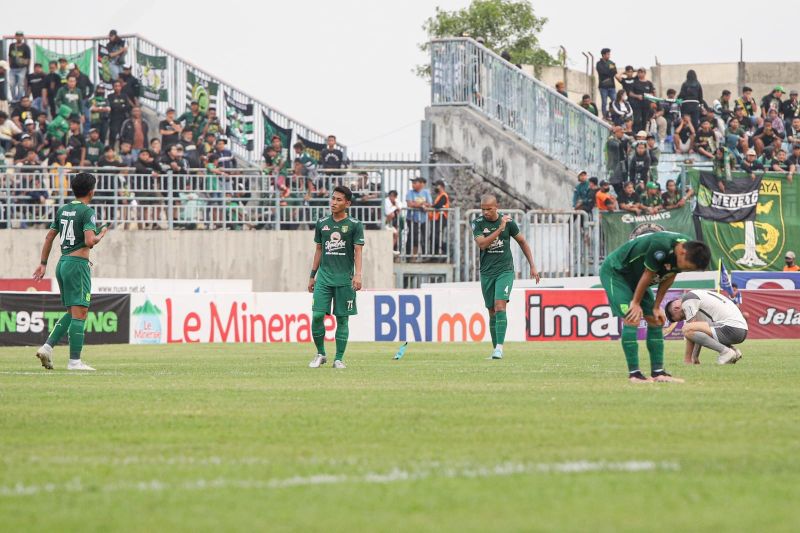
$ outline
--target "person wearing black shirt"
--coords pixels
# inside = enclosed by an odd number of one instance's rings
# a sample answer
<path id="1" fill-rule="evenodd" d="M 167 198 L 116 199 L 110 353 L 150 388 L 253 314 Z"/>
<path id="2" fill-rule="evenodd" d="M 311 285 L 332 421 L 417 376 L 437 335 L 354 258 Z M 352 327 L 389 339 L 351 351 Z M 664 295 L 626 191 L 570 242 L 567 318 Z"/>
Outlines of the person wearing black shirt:
<path id="1" fill-rule="evenodd" d="M 124 40 L 119 37 L 117 31 L 112 29 L 109 33 L 109 40 L 106 45 L 106 47 L 109 53 L 109 61 L 112 80 L 116 80 L 119 76 L 121 71 L 121 67 L 125 64 L 125 55 L 128 49 Z"/>
<path id="2" fill-rule="evenodd" d="M 141 84 L 139 80 L 132 75 L 131 69 L 131 65 L 124 65 L 121 73 L 118 78 L 124 83 L 122 92 L 129 100 L 133 108 L 138 105 L 139 97 L 141 93 Z"/>
<path id="3" fill-rule="evenodd" d="M 107 98 L 110 109 L 109 116 L 109 145 L 113 146 L 117 140 L 123 123 L 128 119 L 132 108 L 126 96 L 122 94 L 122 83 L 116 80 L 113 85 L 113 93 Z"/>
<path id="4" fill-rule="evenodd" d="M 614 99 L 616 91 L 615 80 L 617 76 L 617 69 L 615 63 L 610 60 L 611 49 L 604 47 L 601 51 L 601 59 L 597 62 L 596 67 L 598 75 L 598 85 L 601 105 L 600 110 L 604 118 L 608 116 L 608 107 Z"/>
<path id="5" fill-rule="evenodd" d="M 800 168 L 800 144 L 796 144 L 792 146 L 792 155 L 787 158 L 788 164 L 792 167 L 791 172 L 793 173 Z"/>
<path id="6" fill-rule="evenodd" d="M 793 119 L 800 116 L 800 104 L 798 101 L 798 90 L 790 90 L 790 99 L 782 103 L 780 113 L 782 115 L 786 131 L 788 132 L 791 126 Z"/>
<path id="7" fill-rule="evenodd" d="M 79 118 L 71 118 L 69 121 L 69 131 L 67 135 L 68 160 L 73 167 L 80 166 L 86 166 L 86 143 L 81 130 Z"/>
<path id="8" fill-rule="evenodd" d="M 742 161 L 741 166 L 742 171 L 747 172 L 751 174 L 758 171 L 763 171 L 764 167 L 762 163 L 756 159 L 758 155 L 754 149 L 750 148 L 747 152 L 744 160 Z"/>
<path id="9" fill-rule="evenodd" d="M 47 75 L 43 71 L 42 63 L 36 63 L 34 66 L 34 71 L 27 74 L 27 94 L 32 100 L 32 104 L 35 109 L 40 112 L 46 111 L 43 100 L 43 93 L 45 90 L 45 80 Z"/>
<path id="10" fill-rule="evenodd" d="M 11 114 L 11 119 L 20 129 L 24 129 L 24 122 L 28 119 L 36 120 L 39 114 L 32 106 L 30 98 L 28 96 L 24 96 L 17 105 L 16 105 Z"/>
<path id="11" fill-rule="evenodd" d="M 9 46 L 8 55 L 10 66 L 9 88 L 12 102 L 18 102 L 26 93 L 26 75 L 30 67 L 31 53 L 30 47 L 24 41 L 24 33 L 18 30 L 15 35 L 15 42 Z"/>
<path id="12" fill-rule="evenodd" d="M 788 173 L 788 180 L 790 184 L 792 181 L 792 174 L 790 171 L 792 170 L 792 166 L 791 162 L 787 158 L 787 154 L 785 150 L 781 149 L 777 152 L 776 158 L 772 162 L 771 166 L 771 170 L 775 172 L 784 172 Z"/>
<path id="13" fill-rule="evenodd" d="M 44 85 L 45 90 L 43 93 L 43 107 L 50 110 L 50 116 L 54 118 L 57 114 L 55 99 L 56 95 L 62 84 L 62 79 L 58 72 L 58 63 L 55 61 L 49 61 L 49 73 L 45 76 Z"/>
<path id="14" fill-rule="evenodd" d="M 774 109 L 779 112 L 780 112 L 783 103 L 782 98 L 785 92 L 782 86 L 779 85 L 774 87 L 771 93 L 768 94 L 763 97 L 761 102 L 762 114 L 764 116 L 768 115 L 770 109 Z"/>
<path id="15" fill-rule="evenodd" d="M 321 165 L 323 169 L 339 169 L 344 168 L 345 164 L 344 156 L 342 151 L 336 148 L 336 137 L 330 134 L 327 138 L 327 146 L 322 150 L 320 155 Z"/>
<path id="16" fill-rule="evenodd" d="M 642 141 L 638 141 L 635 147 L 634 153 L 631 157 L 628 163 L 628 173 L 627 175 L 629 182 L 634 184 L 638 187 L 642 187 L 650 179 L 650 168 L 651 164 L 646 142 Z"/>
<path id="17" fill-rule="evenodd" d="M 649 119 L 650 107 L 649 102 L 645 97 L 646 94 L 651 95 L 655 94 L 655 88 L 651 81 L 645 79 L 646 75 L 645 69 L 640 67 L 637 72 L 637 76 L 631 84 L 631 90 L 629 94 L 630 103 L 633 110 L 633 117 L 634 121 L 633 128 L 636 132 L 644 129 Z"/>
<path id="18" fill-rule="evenodd" d="M 177 122 L 175 120 L 176 110 L 170 107 L 166 112 L 166 118 L 159 123 L 159 132 L 161 136 L 161 142 L 162 152 L 166 153 L 172 145 L 178 142 L 180 138 L 180 134 L 183 130 L 182 126 Z"/>
<path id="19" fill-rule="evenodd" d="M 145 229 L 152 229 L 154 226 L 150 224 L 151 220 L 157 224 L 160 209 L 158 207 L 150 208 L 147 206 L 157 206 L 163 204 L 160 183 L 161 179 L 159 174 L 160 168 L 154 158 L 154 154 L 148 149 L 140 152 L 134 166 L 134 172 L 135 176 L 132 188 L 134 189 L 138 203 L 142 208 L 142 214 L 141 218 Z"/>
<path id="20" fill-rule="evenodd" d="M 704 120 L 696 134 L 694 148 L 697 153 L 709 158 L 713 158 L 716 147 L 716 139 L 715 134 L 711 127 L 711 123 L 707 120 Z"/>
<path id="21" fill-rule="evenodd" d="M 771 122 L 766 121 L 762 127 L 756 130 L 755 134 L 750 138 L 757 153 L 760 155 L 764 153 L 766 157 L 771 158 L 773 154 L 776 150 L 780 149 L 783 137 L 780 133 L 774 130 Z"/>
<path id="22" fill-rule="evenodd" d="M 7 70 L 8 68 L 8 62 L 4 60 L 0 60 L 0 111 L 7 113 L 9 110 L 7 98 L 7 88 L 9 75 Z"/>
<path id="23" fill-rule="evenodd" d="M 193 138 L 193 130 L 189 129 L 184 129 L 181 133 L 181 138 L 180 143 L 184 149 L 184 157 L 188 164 L 189 168 L 202 168 L 202 164 L 200 156 L 200 152 Z"/>
<path id="24" fill-rule="evenodd" d="M 681 86 L 680 92 L 678 94 L 678 99 L 682 101 L 681 106 L 681 110 L 684 115 L 689 115 L 695 129 L 699 128 L 700 114 L 700 105 L 704 100 L 702 86 L 698 80 L 695 70 L 687 70 L 686 79 Z"/>
<path id="25" fill-rule="evenodd" d="M 620 210 L 628 211 L 636 214 L 637 215 L 641 214 L 642 209 L 640 195 L 636 192 L 635 187 L 633 182 L 629 181 L 624 184 L 622 192 L 618 195 L 617 202 Z"/>

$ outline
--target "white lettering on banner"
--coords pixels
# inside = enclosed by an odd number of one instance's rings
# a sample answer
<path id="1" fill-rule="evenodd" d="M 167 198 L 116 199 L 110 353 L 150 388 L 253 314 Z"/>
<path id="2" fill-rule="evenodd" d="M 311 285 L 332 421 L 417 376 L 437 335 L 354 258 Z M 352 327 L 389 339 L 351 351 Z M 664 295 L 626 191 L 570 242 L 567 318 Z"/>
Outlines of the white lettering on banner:
<path id="1" fill-rule="evenodd" d="M 628 213 L 624 214 L 620 218 L 622 222 L 630 224 L 631 223 L 652 222 L 666 220 L 671 219 L 671 214 L 668 210 L 664 212 L 650 215 L 633 215 Z"/>
<path id="2" fill-rule="evenodd" d="M 619 320 L 613 316 L 610 306 L 606 302 L 604 292 L 595 290 L 565 291 L 553 290 L 555 291 L 529 292 L 527 299 L 527 340 L 606 339 L 619 336 Z M 581 303 L 566 304 L 565 301 Z"/>
<path id="3" fill-rule="evenodd" d="M 714 191 L 712 195 L 711 206 L 717 209 L 736 211 L 740 209 L 751 208 L 757 204 L 760 191 L 756 190 L 747 193 L 737 194 L 730 194 Z"/>
<path id="4" fill-rule="evenodd" d="M 759 324 L 766 325 L 772 324 L 773 325 L 800 325 L 800 312 L 797 312 L 794 308 L 790 308 L 784 312 L 777 312 L 777 308 L 771 307 L 765 310 L 766 314 L 758 319 Z"/>

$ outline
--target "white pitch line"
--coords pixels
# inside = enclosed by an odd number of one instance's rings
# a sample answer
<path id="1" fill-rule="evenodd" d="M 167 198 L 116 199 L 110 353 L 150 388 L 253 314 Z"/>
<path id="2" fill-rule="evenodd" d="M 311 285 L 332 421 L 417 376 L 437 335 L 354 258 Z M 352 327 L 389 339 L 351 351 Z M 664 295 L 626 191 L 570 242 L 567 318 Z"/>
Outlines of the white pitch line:
<path id="1" fill-rule="evenodd" d="M 372 472 L 357 475 L 339 474 L 322 474 L 260 480 L 256 479 L 229 479 L 225 478 L 203 479 L 181 482 L 170 482 L 154 479 L 135 482 L 127 481 L 98 486 L 93 483 L 87 488 L 79 477 L 62 484 L 55 483 L 31 484 L 17 483 L 13 485 L 0 486 L 0 497 L 17 497 L 34 496 L 45 493 L 81 493 L 89 490 L 107 493 L 130 491 L 139 492 L 190 491 L 229 489 L 270 490 L 303 486 L 333 485 L 350 483 L 383 484 L 430 479 L 466 479 L 500 477 L 536 474 L 574 474 L 604 472 L 634 473 L 681 470 L 677 462 L 629 461 L 623 462 L 608 462 L 577 461 L 558 463 L 505 463 L 483 467 L 434 469 L 414 471 L 395 469 L 380 473 Z"/>

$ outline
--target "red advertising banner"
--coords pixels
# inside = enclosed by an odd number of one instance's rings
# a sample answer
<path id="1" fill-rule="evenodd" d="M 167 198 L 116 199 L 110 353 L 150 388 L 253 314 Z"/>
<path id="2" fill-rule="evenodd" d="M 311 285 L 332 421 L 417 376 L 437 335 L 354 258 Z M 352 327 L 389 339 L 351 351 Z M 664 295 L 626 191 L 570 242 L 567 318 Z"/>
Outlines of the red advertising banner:
<path id="1" fill-rule="evenodd" d="M 45 279 L 38 281 L 31 279 L 33 278 L 26 279 L 8 278 L 4 279 L 0 278 L 0 292 L 4 291 L 23 292 L 50 292 L 52 289 L 52 279 Z"/>
<path id="2" fill-rule="evenodd" d="M 748 339 L 795 339 L 800 338 L 800 291 L 794 290 L 743 290 L 741 309 L 748 323 L 749 330 Z"/>

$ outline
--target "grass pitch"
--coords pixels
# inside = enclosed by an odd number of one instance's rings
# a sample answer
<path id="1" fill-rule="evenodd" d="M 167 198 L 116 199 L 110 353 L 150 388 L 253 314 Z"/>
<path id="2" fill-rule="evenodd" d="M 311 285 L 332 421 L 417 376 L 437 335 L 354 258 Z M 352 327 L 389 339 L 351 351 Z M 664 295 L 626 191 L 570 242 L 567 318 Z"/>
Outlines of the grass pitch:
<path id="1" fill-rule="evenodd" d="M 626 382 L 624 360 L 617 342 L 508 344 L 504 361 L 487 361 L 488 344 L 415 344 L 401 361 L 390 360 L 398 345 L 351 343 L 344 371 L 307 369 L 310 345 L 88 346 L 84 360 L 100 369 L 94 374 L 66 373 L 66 348 L 57 348 L 55 372 L 41 370 L 32 349 L 0 348 L 0 530 L 7 531 L 508 531 L 796 531 L 800 520 L 800 361 L 795 342 L 745 342 L 742 363 L 718 368 L 707 350 L 700 368 L 680 365 L 682 343 L 667 342 L 668 369 L 687 380 L 686 384 L 631 385 Z"/>

